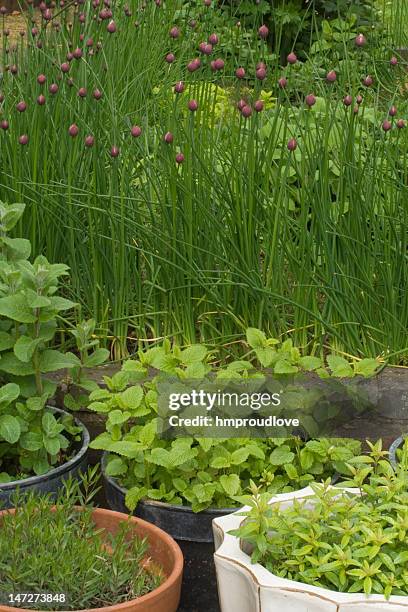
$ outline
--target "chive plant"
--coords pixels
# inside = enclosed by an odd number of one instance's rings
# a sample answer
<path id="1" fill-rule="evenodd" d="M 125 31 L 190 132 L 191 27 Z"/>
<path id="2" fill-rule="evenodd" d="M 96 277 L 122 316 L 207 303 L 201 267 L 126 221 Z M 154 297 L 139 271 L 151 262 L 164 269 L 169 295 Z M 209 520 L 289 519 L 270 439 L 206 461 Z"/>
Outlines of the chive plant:
<path id="1" fill-rule="evenodd" d="M 122 358 L 131 349 L 162 336 L 174 336 L 181 342 L 200 340 L 213 344 L 238 340 L 247 326 L 256 326 L 277 337 L 290 332 L 297 344 L 318 352 L 328 347 L 357 356 L 380 356 L 392 362 L 405 363 L 408 308 L 406 293 L 407 223 L 407 132 L 405 128 L 404 63 L 393 43 L 398 43 L 396 28 L 359 31 L 354 20 L 326 24 L 304 63 L 291 51 L 283 68 L 270 52 L 266 30 L 259 23 L 251 32 L 232 24 L 217 32 L 217 6 L 179 1 L 132 3 L 125 7 L 87 0 L 67 9 L 44 9 L 38 25 L 28 24 L 26 42 L 20 41 L 15 51 L 2 37 L 7 68 L 1 83 L 0 123 L 0 198 L 24 201 L 28 210 L 18 232 L 31 238 L 34 252 L 44 251 L 49 259 L 68 263 L 73 277 L 67 290 L 97 322 L 99 334 L 112 346 L 112 356 Z"/>

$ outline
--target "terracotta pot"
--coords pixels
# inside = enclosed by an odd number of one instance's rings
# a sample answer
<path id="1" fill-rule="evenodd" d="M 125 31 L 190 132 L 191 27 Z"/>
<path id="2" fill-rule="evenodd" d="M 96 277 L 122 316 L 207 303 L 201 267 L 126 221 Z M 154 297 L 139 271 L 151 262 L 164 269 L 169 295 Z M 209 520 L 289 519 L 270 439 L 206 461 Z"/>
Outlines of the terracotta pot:
<path id="1" fill-rule="evenodd" d="M 115 605 L 98 608 L 94 608 L 91 612 L 176 612 L 179 605 L 183 567 L 183 557 L 179 546 L 168 534 L 154 525 L 134 517 L 130 517 L 133 533 L 140 538 L 147 538 L 149 546 L 148 554 L 154 564 L 159 564 L 162 568 L 166 577 L 165 581 L 155 590 L 137 599 Z M 128 520 L 128 515 L 100 508 L 96 508 L 93 513 L 93 519 L 97 528 L 102 528 L 115 535 L 121 522 Z M 31 610 L 0 605 L 0 612 L 14 612 L 18 610 L 22 612 L 34 612 Z M 7 512 L 15 512 L 13 509 L 0 512 L 0 521 L 2 515 Z"/>

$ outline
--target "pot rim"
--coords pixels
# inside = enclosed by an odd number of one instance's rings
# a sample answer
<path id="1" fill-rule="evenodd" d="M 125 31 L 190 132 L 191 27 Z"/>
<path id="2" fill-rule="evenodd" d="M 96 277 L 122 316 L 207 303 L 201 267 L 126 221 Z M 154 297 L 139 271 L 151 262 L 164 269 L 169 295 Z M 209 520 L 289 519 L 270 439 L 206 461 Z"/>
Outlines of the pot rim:
<path id="1" fill-rule="evenodd" d="M 23 489 L 37 484 L 43 481 L 53 479 L 64 473 L 76 464 L 81 462 L 88 449 L 90 441 L 90 435 L 88 430 L 84 424 L 76 417 L 74 416 L 75 424 L 82 428 L 82 434 L 81 447 L 70 460 L 56 467 L 41 475 L 31 476 L 27 478 L 13 481 L 8 483 L 0 483 L 0 492 L 6 492 L 18 488 Z M 71 415 L 66 411 L 57 407 L 47 405 L 46 408 L 62 415 Z"/>
<path id="2" fill-rule="evenodd" d="M 183 513 L 190 513 L 197 516 L 207 513 L 215 517 L 222 515 L 229 514 L 238 510 L 239 508 L 235 507 L 219 508 L 210 507 L 196 513 L 193 512 L 191 506 L 179 505 L 145 498 L 137 502 L 140 504 Z M 128 490 L 120 485 L 117 479 L 106 474 L 106 466 L 108 451 L 104 451 L 101 460 L 101 468 L 104 479 L 121 494 L 125 496 Z"/>
<path id="3" fill-rule="evenodd" d="M 396 469 L 398 464 L 397 458 L 396 455 L 397 450 L 399 449 L 404 442 L 405 438 L 406 437 L 402 435 L 392 442 L 392 443 L 389 448 L 389 459 L 394 469 Z"/>
<path id="4" fill-rule="evenodd" d="M 215 564 L 217 568 L 217 561 L 224 567 L 226 563 L 231 566 L 235 566 L 235 570 L 245 574 L 248 581 L 256 584 L 258 588 L 267 590 L 269 592 L 278 591 L 298 593 L 316 597 L 337 604 L 378 603 L 408 606 L 408 596 L 392 596 L 387 600 L 381 595 L 376 594 L 367 596 L 363 593 L 344 593 L 296 581 L 278 577 L 258 563 L 252 564 L 250 556 L 241 549 L 240 540 L 236 537 L 229 534 L 228 532 L 239 527 L 244 518 L 240 513 L 250 510 L 249 506 L 245 506 L 238 511 L 223 517 L 213 519 L 214 540 L 221 542 L 214 555 Z M 288 493 L 273 495 L 268 503 L 272 505 L 285 502 L 291 502 L 295 499 L 305 499 L 314 497 L 314 492 L 310 486 L 300 490 Z M 360 495 L 360 489 L 344 487 L 345 488 L 332 487 L 339 491 L 346 491 L 356 495 Z"/>
<path id="5" fill-rule="evenodd" d="M 174 586 L 182 575 L 184 562 L 183 555 L 180 548 L 173 538 L 163 530 L 155 525 L 137 517 L 114 511 L 103 508 L 94 508 L 92 514 L 111 517 L 115 522 L 126 521 L 130 520 L 131 523 L 139 525 L 147 532 L 152 533 L 156 540 L 161 540 L 165 545 L 168 551 L 172 552 L 174 560 L 174 564 L 170 574 L 169 574 L 161 585 L 152 591 L 138 598 L 129 600 L 124 602 L 98 608 L 76 610 L 75 612 L 106 612 L 127 611 L 133 604 L 151 604 L 158 597 L 159 597 Z M 40 612 L 37 610 L 29 609 L 10 606 L 0 605 L 0 612 Z M 14 513 L 16 509 L 12 508 L 6 510 L 0 511 L 0 518 L 3 514 L 10 513 Z"/>

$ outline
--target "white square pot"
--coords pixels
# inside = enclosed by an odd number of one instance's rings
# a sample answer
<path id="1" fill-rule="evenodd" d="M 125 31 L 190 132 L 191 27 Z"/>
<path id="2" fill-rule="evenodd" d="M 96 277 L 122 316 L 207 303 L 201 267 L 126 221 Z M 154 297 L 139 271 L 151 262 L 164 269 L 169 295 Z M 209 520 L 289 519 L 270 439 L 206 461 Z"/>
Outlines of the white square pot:
<path id="1" fill-rule="evenodd" d="M 250 508 L 246 507 L 234 513 L 213 520 L 213 529 L 216 552 L 214 553 L 220 602 L 222 612 L 408 612 L 408 597 L 393 596 L 387 601 L 380 595 L 373 595 L 342 593 L 277 577 L 259 564 L 252 564 L 250 558 L 240 547 L 239 539 L 227 533 L 239 527 L 244 518 L 240 513 Z M 315 494 L 309 486 L 304 489 L 286 494 L 275 495 L 270 501 L 271 505 L 279 503 L 282 508 L 290 506 L 293 500 L 311 497 Z M 359 494 L 358 489 L 345 489 L 351 493 Z"/>

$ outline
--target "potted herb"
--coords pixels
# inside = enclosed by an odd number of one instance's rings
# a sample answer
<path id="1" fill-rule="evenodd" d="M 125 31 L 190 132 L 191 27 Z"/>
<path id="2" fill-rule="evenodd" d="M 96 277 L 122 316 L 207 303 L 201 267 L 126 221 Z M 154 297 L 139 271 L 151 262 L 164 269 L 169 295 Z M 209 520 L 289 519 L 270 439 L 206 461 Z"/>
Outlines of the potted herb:
<path id="1" fill-rule="evenodd" d="M 14 501 L 15 509 L 0 512 L 0 612 L 9 612 L 16 608 L 42 610 L 86 610 L 127 611 L 176 612 L 179 603 L 183 560 L 179 547 L 170 536 L 157 527 L 134 517 L 92 506 L 91 500 L 96 491 L 93 486 L 95 474 L 94 470 L 83 477 L 84 491 L 76 480 L 69 479 L 58 495 L 56 503 L 48 496 L 31 493 L 26 496 L 15 495 Z"/>
<path id="2" fill-rule="evenodd" d="M 50 346 L 56 335 L 58 319 L 61 313 L 75 307 L 74 303 L 58 294 L 60 279 L 68 274 L 67 267 L 62 264 L 50 264 L 45 257 L 39 256 L 31 263 L 29 259 L 31 250 L 30 241 L 10 237 L 9 233 L 20 220 L 24 210 L 24 204 L 7 205 L 0 202 L 0 384 L 0 495 L 1 504 L 10 505 L 10 497 L 17 486 L 22 490 L 33 488 L 49 491 L 56 491 L 65 477 L 76 472 L 85 465 L 89 436 L 87 430 L 69 414 L 48 404 L 56 389 L 56 384 L 46 377 L 51 373 L 66 368 L 73 368 L 79 364 L 79 358 L 72 353 L 60 351 Z"/>
<path id="3" fill-rule="evenodd" d="M 241 511 L 214 521 L 214 532 L 217 550 L 215 556 L 222 612 L 237 610 L 237 601 L 241 612 L 271 612 L 286 606 L 295 612 L 310 609 L 318 611 L 353 610 L 365 609 L 403 611 L 408 605 L 408 576 L 406 568 L 408 553 L 406 544 L 408 491 L 408 444 L 404 448 L 401 466 L 395 472 L 379 442 L 371 446 L 371 453 L 367 456 L 357 457 L 349 463 L 352 477 L 343 488 L 333 487 L 329 482 L 315 483 L 300 491 L 271 497 L 252 484 L 252 496 L 241 497 L 239 501 L 247 505 Z"/>
<path id="4" fill-rule="evenodd" d="M 107 416 L 106 430 L 91 443 L 91 448 L 105 451 L 102 461 L 108 503 L 113 509 L 135 511 L 136 515 L 162 526 L 181 544 L 186 560 L 185 580 L 189 585 L 188 592 L 196 596 L 211 597 L 213 592 L 209 586 L 214 580 L 212 563 L 213 543 L 211 524 L 215 517 L 230 513 L 237 504 L 235 497 L 243 493 L 253 477 L 262 481 L 270 494 L 298 490 L 316 479 L 332 478 L 335 472 L 345 471 L 345 462 L 361 451 L 360 442 L 353 440 L 303 440 L 298 437 L 271 439 L 237 439 L 179 438 L 175 440 L 164 440 L 157 437 L 158 383 L 170 375 L 182 380 L 213 375 L 221 380 L 260 376 L 259 372 L 249 360 L 232 361 L 224 369 L 210 366 L 211 355 L 204 345 L 194 345 L 182 350 L 165 342 L 162 346 L 139 352 L 138 359 L 126 361 L 121 370 L 111 377 L 104 377 L 105 387 L 91 393 L 89 409 Z M 303 359 L 290 342 L 282 343 L 267 339 L 257 330 L 249 330 L 248 335 L 252 344 L 259 342 L 256 348 L 260 358 L 279 369 L 281 373 L 292 373 L 300 368 L 324 368 L 319 358 Z"/>

